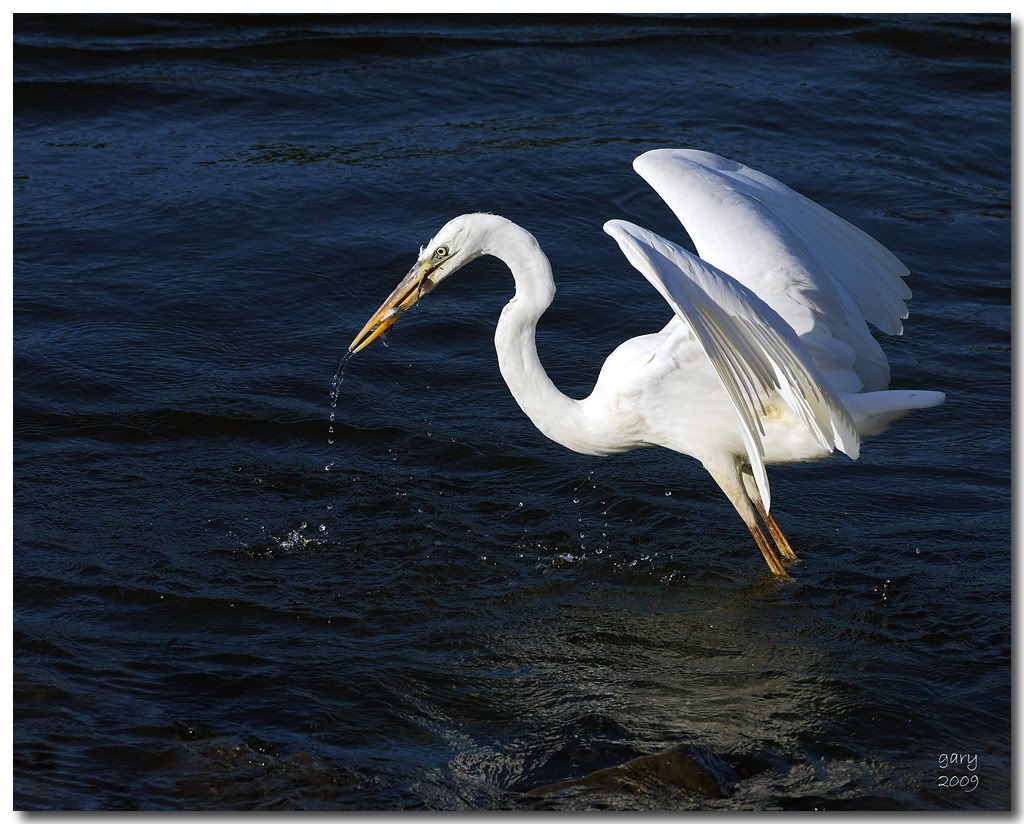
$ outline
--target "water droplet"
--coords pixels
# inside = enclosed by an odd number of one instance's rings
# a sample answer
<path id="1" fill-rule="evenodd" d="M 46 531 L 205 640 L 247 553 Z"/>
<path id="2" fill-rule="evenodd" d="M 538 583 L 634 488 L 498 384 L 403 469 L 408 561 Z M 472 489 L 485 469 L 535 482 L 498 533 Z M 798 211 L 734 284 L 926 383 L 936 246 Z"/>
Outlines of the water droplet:
<path id="1" fill-rule="evenodd" d="M 319 528 L 320 533 L 325 533 L 327 532 L 327 528 L 325 524 L 321 524 L 320 523 Z"/>
<path id="2" fill-rule="evenodd" d="M 580 499 L 578 498 L 574 498 L 573 501 L 574 504 L 578 504 L 580 503 Z"/>
<path id="3" fill-rule="evenodd" d="M 665 492 L 665 496 L 668 497 L 672 495 L 672 493 L 670 490 L 666 490 Z"/>

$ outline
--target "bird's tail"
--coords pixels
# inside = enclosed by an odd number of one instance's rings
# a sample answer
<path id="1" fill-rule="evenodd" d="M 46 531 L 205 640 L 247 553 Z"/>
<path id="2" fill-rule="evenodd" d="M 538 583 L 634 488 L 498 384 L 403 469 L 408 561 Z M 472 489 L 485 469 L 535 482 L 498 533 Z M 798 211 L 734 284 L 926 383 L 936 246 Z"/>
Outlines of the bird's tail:
<path id="1" fill-rule="evenodd" d="M 887 429 L 890 424 L 912 411 L 941 405 L 945 399 L 945 393 L 937 391 L 915 390 L 887 390 L 842 396 L 842 401 L 852 418 L 859 435 L 870 436 L 879 434 Z"/>

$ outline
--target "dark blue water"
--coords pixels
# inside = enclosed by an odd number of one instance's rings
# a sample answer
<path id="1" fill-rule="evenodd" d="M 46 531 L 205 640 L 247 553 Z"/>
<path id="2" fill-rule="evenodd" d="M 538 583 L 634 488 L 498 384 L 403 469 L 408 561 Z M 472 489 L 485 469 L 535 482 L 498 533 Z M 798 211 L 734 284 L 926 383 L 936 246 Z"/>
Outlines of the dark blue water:
<path id="1" fill-rule="evenodd" d="M 1009 806 L 1010 426 L 1009 17 L 622 18 L 17 17 L 14 42 L 15 172 L 15 803 L 18 808 L 1004 809 Z M 698 463 L 658 449 L 600 460 L 571 454 L 537 434 L 501 382 L 490 336 L 513 282 L 499 263 L 483 259 L 451 280 L 349 366 L 329 437 L 329 384 L 345 346 L 445 220 L 464 211 L 497 211 L 532 230 L 552 259 L 560 294 L 538 330 L 542 358 L 562 391 L 582 397 L 615 344 L 667 322 L 668 308 L 600 230 L 604 220 L 621 217 L 685 240 L 672 215 L 629 167 L 634 156 L 656 146 L 700 147 L 775 175 L 879 238 L 911 268 L 914 296 L 904 338 L 880 337 L 899 387 L 945 390 L 947 405 L 915 414 L 865 448 L 861 460 L 772 468 L 773 509 L 803 560 L 791 585 L 772 582 L 744 526 Z M 592 773 L 671 748 L 670 767 Z M 939 767 L 946 753 L 977 754 L 976 769 Z M 976 789 L 940 787 L 942 775 L 977 775 Z"/>

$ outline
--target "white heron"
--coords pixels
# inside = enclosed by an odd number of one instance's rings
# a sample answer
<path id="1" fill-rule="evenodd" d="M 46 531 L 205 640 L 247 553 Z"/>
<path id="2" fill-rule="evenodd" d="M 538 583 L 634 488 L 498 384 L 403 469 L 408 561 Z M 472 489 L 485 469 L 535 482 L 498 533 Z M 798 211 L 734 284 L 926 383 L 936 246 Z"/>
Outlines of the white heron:
<path id="1" fill-rule="evenodd" d="M 626 340 L 607 357 L 591 395 L 578 401 L 557 390 L 537 357 L 535 326 L 556 295 L 551 266 L 532 233 L 494 214 L 465 214 L 450 221 L 424 246 L 411 270 L 353 340 L 348 353 L 358 352 L 393 325 L 399 316 L 451 274 L 482 255 L 502 259 L 514 276 L 516 292 L 500 316 L 494 336 L 500 371 L 519 406 L 545 436 L 574 451 L 597 457 L 657 445 L 698 459 L 727 496 L 750 531 L 773 574 L 786 577 L 785 563 L 797 558 L 772 514 L 766 464 L 820 460 L 837 449 L 856 460 L 862 437 L 878 434 L 910 410 L 940 405 L 946 396 L 936 391 L 889 390 L 889 364 L 867 323 L 891 335 L 901 335 L 911 293 L 903 280 L 909 270 L 882 245 L 846 221 L 765 174 L 708 152 L 659 148 L 637 157 L 633 168 L 658 192 L 687 230 L 700 257 L 650 231 L 618 219 L 603 225 L 632 265 L 655 286 L 675 314 L 661 331 Z"/>

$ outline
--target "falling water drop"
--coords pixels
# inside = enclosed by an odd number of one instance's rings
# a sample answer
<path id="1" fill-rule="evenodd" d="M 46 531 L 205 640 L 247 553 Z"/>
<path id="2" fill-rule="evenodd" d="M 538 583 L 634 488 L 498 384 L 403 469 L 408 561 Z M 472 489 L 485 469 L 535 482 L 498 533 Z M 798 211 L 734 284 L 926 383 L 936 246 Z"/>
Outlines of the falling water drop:
<path id="1" fill-rule="evenodd" d="M 344 379 L 346 368 L 354 353 L 349 351 L 343 357 L 340 362 L 332 379 L 330 395 L 330 406 L 331 410 L 329 417 L 330 424 L 328 428 L 328 434 L 334 434 L 334 425 L 336 411 L 341 385 Z M 335 439 L 328 437 L 328 444 L 333 445 Z M 324 469 L 329 471 L 330 465 Z"/>
<path id="2" fill-rule="evenodd" d="M 346 368 L 354 353 L 348 352 L 341 360 L 332 380 L 331 398 L 332 404 L 337 402 L 340 391 L 340 387 L 344 379 Z"/>

